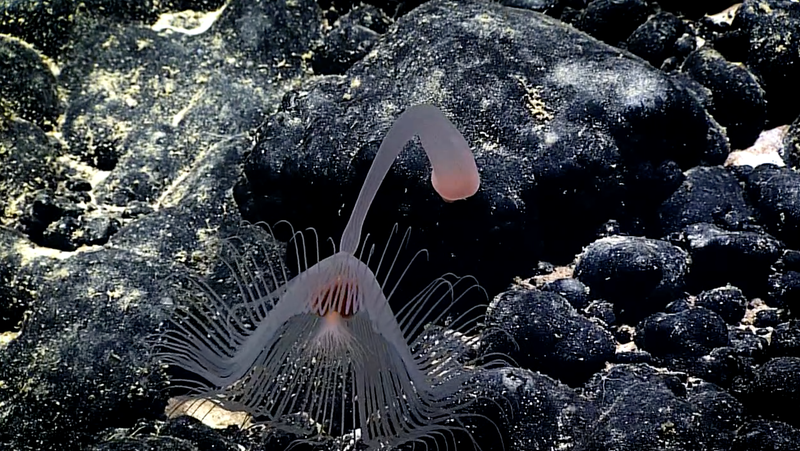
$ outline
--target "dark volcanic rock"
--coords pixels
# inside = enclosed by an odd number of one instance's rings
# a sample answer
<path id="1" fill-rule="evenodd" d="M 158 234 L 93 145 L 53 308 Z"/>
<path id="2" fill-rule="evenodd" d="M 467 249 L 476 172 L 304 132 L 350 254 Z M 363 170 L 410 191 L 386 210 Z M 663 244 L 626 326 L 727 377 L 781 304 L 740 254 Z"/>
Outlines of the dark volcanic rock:
<path id="1" fill-rule="evenodd" d="M 624 351 L 620 352 L 617 352 L 614 357 L 614 363 L 623 364 L 632 364 L 643 363 L 647 364 L 651 363 L 653 359 L 651 354 L 645 351 Z"/>
<path id="2" fill-rule="evenodd" d="M 797 89 L 796 80 L 800 79 L 800 39 L 795 38 L 800 34 L 800 8 L 796 2 L 784 0 L 745 0 L 738 10 L 732 25 L 742 31 L 747 41 L 747 54 L 745 63 L 748 68 L 763 81 L 763 86 L 766 92 L 766 101 L 769 106 L 768 115 L 771 124 L 778 125 L 789 123 L 800 114 L 800 90 Z"/>
<path id="3" fill-rule="evenodd" d="M 42 190 L 53 190 L 64 177 L 64 168 L 57 160 L 64 153 L 63 148 L 52 140 L 39 128 L 33 124 L 22 120 L 12 120 L 4 123 L 0 118 L 0 223 L 6 224 L 10 220 L 15 220 L 26 214 L 26 205 L 14 205 L 14 200 L 33 196 L 33 191 Z"/>
<path id="4" fill-rule="evenodd" d="M 315 450 L 319 451 L 328 450 L 333 451 L 332 443 L 320 441 L 316 445 L 293 443 L 299 436 L 275 429 L 271 429 L 254 432 L 233 427 L 222 429 L 213 428 L 190 416 L 182 416 L 175 418 L 170 418 L 165 421 L 157 420 L 141 420 L 129 427 L 104 431 L 97 445 L 88 449 L 92 451 L 196 451 L 200 450 L 219 451 L 235 451 L 243 449 L 262 450 L 284 450 L 293 444 L 295 449 L 310 451 Z"/>
<path id="5" fill-rule="evenodd" d="M 697 307 L 704 307 L 717 313 L 729 324 L 736 324 L 741 320 L 745 313 L 747 300 L 742 291 L 735 287 L 729 286 L 717 288 L 702 292 L 697 296 L 696 303 Z"/>
<path id="6" fill-rule="evenodd" d="M 675 55 L 675 45 L 677 40 L 684 32 L 685 26 L 679 18 L 668 12 L 660 12 L 648 18 L 645 23 L 641 25 L 627 38 L 625 48 L 646 60 L 655 67 L 660 67 L 665 59 Z"/>
<path id="7" fill-rule="evenodd" d="M 185 42 L 144 29 L 130 28 L 121 32 L 100 29 L 95 37 L 81 43 L 81 55 L 63 70 L 65 82 L 76 85 L 66 114 L 64 132 L 72 153 L 95 168 L 106 171 L 115 170 L 95 188 L 99 201 L 123 207 L 134 200 L 152 203 L 171 187 L 170 183 L 177 179 L 182 168 L 205 150 L 257 125 L 263 118 L 264 105 L 276 93 L 251 90 L 250 83 L 267 83 L 268 77 L 258 71 L 224 65 L 217 67 L 224 55 L 219 48 L 209 47 L 202 39 Z M 125 67 L 131 63 L 130 53 L 136 55 L 136 67 Z M 108 91 L 105 86 L 109 83 L 118 87 L 118 91 Z M 139 85 L 149 84 L 153 89 L 141 90 Z M 104 46 L 107 41 L 114 44 Z"/>
<path id="8" fill-rule="evenodd" d="M 19 253 L 0 252 L 0 331 L 15 331 L 19 329 L 24 317 L 24 311 L 29 310 L 35 298 L 35 286 L 39 283 L 35 278 L 18 276 L 19 269 L 25 257 Z M 0 249 L 25 248 L 23 247 L 31 245 L 23 234 L 0 226 Z M 0 354 L 3 348 L 0 344 Z"/>
<path id="9" fill-rule="evenodd" d="M 249 143 L 244 132 L 255 127 L 279 97 L 279 86 L 272 86 L 282 67 L 258 68 L 220 48 L 219 35 L 209 34 L 192 37 L 154 32 L 146 27 L 110 25 L 82 17 L 84 38 L 73 44 L 62 65 L 60 80 L 71 94 L 63 131 L 71 157 L 49 142 L 40 130 L 20 121 L 2 122 L 3 143 L 9 143 L 10 153 L 0 153 L 11 180 L 2 180 L 3 195 L 19 197 L 18 214 L 7 214 L 38 243 L 75 251 L 67 253 L 39 247 L 8 230 L 0 227 L 0 323 L 3 327 L 0 343 L 0 447 L 21 450 L 61 449 L 67 451 L 86 449 L 107 438 L 102 432 L 135 425 L 136 420 L 162 417 L 167 395 L 163 368 L 151 359 L 144 340 L 166 320 L 171 299 L 187 295 L 176 287 L 173 278 L 190 266 L 205 272 L 219 267 L 219 238 L 236 235 L 246 241 L 263 244 L 271 257 L 279 254 L 278 246 L 262 232 L 242 232 L 237 208 L 230 193 Z M 21 332 L 7 344 L 5 332 L 17 330 L 23 319 Z M 39 183 L 25 172 L 34 170 L 43 180 Z M 68 177 L 89 183 L 62 183 Z M 279 56 L 281 47 L 274 42 L 271 49 Z M 286 72 L 299 71 L 299 64 Z"/>
<path id="10" fill-rule="evenodd" d="M 784 160 L 790 165 L 794 167 L 800 166 L 800 114 L 790 125 L 783 139 L 781 148 L 783 152 L 781 154 Z"/>
<path id="11" fill-rule="evenodd" d="M 595 375 L 586 385 L 585 394 L 596 403 L 600 419 L 590 428 L 587 450 L 598 451 L 631 451 L 639 449 L 664 449 L 692 451 L 698 449 L 726 449 L 742 421 L 741 405 L 730 395 L 711 384 L 686 387 L 679 373 L 663 373 L 648 365 L 639 364 L 635 365 L 618 365 Z"/>
<path id="12" fill-rule="evenodd" d="M 390 20 L 383 12 L 374 6 L 361 4 L 343 16 L 336 23 L 336 27 L 325 36 L 321 48 L 315 51 L 312 61 L 312 68 L 316 74 L 341 74 L 366 55 L 377 42 L 378 38 L 387 31 Z"/>
<path id="13" fill-rule="evenodd" d="M 463 202 L 445 204 L 430 190 L 428 165 L 419 144 L 412 143 L 391 170 L 373 204 L 365 229 L 383 237 L 396 221 L 414 228 L 414 245 L 430 250 L 431 266 L 475 275 L 490 292 L 502 289 L 522 261 L 571 259 L 598 227 L 619 211 L 626 196 L 645 199 L 663 192 L 640 184 L 639 170 L 668 166 L 678 170 L 701 161 L 722 162 L 728 150 L 720 129 L 708 117 L 692 92 L 635 57 L 620 57 L 618 51 L 545 16 L 530 11 L 506 8 L 491 3 L 432 1 L 399 20 L 367 57 L 351 67 L 343 77 L 320 77 L 285 97 L 281 109 L 258 130 L 257 143 L 245 166 L 246 177 L 235 192 L 246 219 L 271 223 L 284 219 L 301 229 L 313 225 L 323 237 L 338 239 L 369 164 L 391 122 L 409 105 L 432 102 L 440 107 L 472 144 L 483 177 L 479 194 Z M 667 183 L 673 190 L 673 180 L 655 179 L 656 188 Z M 425 281 L 438 274 L 431 272 L 417 278 Z M 490 139 L 480 131 L 491 130 Z"/>
<path id="14" fill-rule="evenodd" d="M 776 309 L 769 309 L 765 310 L 761 310 L 756 313 L 756 317 L 754 322 L 754 326 L 762 328 L 771 327 L 777 326 L 780 322 L 780 317 Z"/>
<path id="15" fill-rule="evenodd" d="M 739 430 L 731 446 L 730 451 L 793 451 L 797 449 L 797 444 L 800 443 L 800 430 L 792 427 L 785 423 L 778 421 L 755 420 L 745 423 Z"/>
<path id="16" fill-rule="evenodd" d="M 770 355 L 777 357 L 780 356 L 789 356 L 800 357 L 800 320 L 791 320 L 791 321 L 777 325 L 772 333 L 770 343 Z"/>
<path id="17" fill-rule="evenodd" d="M 308 51 L 313 41 L 321 38 L 321 11 L 314 0 L 251 0 L 230 2 L 212 28 L 226 43 L 233 52 L 239 52 L 247 58 L 262 64 L 275 65 L 284 60 L 291 67 L 299 67 L 302 55 Z"/>
<path id="18" fill-rule="evenodd" d="M 661 233 L 665 235 L 674 232 L 680 231 L 683 227 L 700 222 L 716 224 L 728 228 L 740 228 L 753 214 L 753 209 L 745 199 L 744 192 L 735 175 L 730 171 L 720 166 L 706 167 L 701 166 L 693 168 L 686 172 L 686 177 L 682 184 L 661 205 L 658 209 L 658 217 Z"/>
<path id="19" fill-rule="evenodd" d="M 8 0 L 0 3 L 0 32 L 21 38 L 43 50 L 47 55 L 53 55 L 69 42 L 66 38 L 70 33 L 73 26 L 74 14 L 78 6 L 78 2 L 71 0 L 32 1 L 28 0 Z"/>
<path id="20" fill-rule="evenodd" d="M 765 416 L 771 417 L 788 423 L 795 427 L 800 427 L 800 419 L 795 410 L 787 407 L 797 405 L 800 400 L 800 357 L 775 357 L 756 369 L 754 380 L 746 391 L 745 401 L 748 406 L 752 406 Z"/>
<path id="21" fill-rule="evenodd" d="M 610 360 L 614 353 L 615 343 L 610 333 L 581 315 L 562 297 L 554 293 L 535 290 L 513 290 L 498 295 L 489 306 L 485 320 L 487 328 L 482 338 L 482 345 L 487 352 L 500 352 L 514 359 L 521 367 L 540 371 L 571 384 L 580 383 Z"/>
<path id="22" fill-rule="evenodd" d="M 225 270 L 221 237 L 255 250 L 257 263 L 290 262 L 282 243 L 241 220 L 290 220 L 299 230 L 311 225 L 337 241 L 380 140 L 396 117 L 412 104 L 435 103 L 468 138 L 481 168 L 482 189 L 469 201 L 444 204 L 429 187 L 430 169 L 417 141 L 411 142 L 380 190 L 366 227 L 380 257 L 383 238 L 395 223 L 414 228 L 408 248 L 430 250 L 430 265 L 414 265 L 393 298 L 393 308 L 407 304 L 417 287 L 446 271 L 475 274 L 494 303 L 468 335 L 447 336 L 443 327 L 426 329 L 426 346 L 448 348 L 455 341 L 470 359 L 485 349 L 507 353 L 523 365 L 582 387 L 574 389 L 527 369 L 496 366 L 475 375 L 485 383 L 462 422 L 482 449 L 534 450 L 693 451 L 795 450 L 800 439 L 792 406 L 799 403 L 797 314 L 800 295 L 800 251 L 800 221 L 797 172 L 792 167 L 721 168 L 730 146 L 749 141 L 764 125 L 764 97 L 770 129 L 795 120 L 777 147 L 788 167 L 800 162 L 797 76 L 797 4 L 786 0 L 746 0 L 734 24 L 687 20 L 729 6 L 720 1 L 562 0 L 504 0 L 524 11 L 483 0 L 432 0 L 403 16 L 423 0 L 357 6 L 353 0 L 8 0 L 0 4 L 0 37 L 0 394 L 0 448 L 20 451 L 285 449 L 295 437 L 237 428 L 214 430 L 191 418 L 164 419 L 167 379 L 187 376 L 153 361 L 146 342 L 164 323 L 177 298 L 188 294 L 176 283 L 190 272 L 212 285 L 223 299 L 234 299 L 238 287 Z M 543 290 L 505 290 L 512 278 L 535 275 Z M 628 50 L 613 48 L 532 9 L 560 17 Z M 209 29 L 196 28 L 207 11 L 227 5 Z M 563 271 L 586 245 L 574 275 Z M 745 298 L 758 313 L 751 328 L 753 310 L 741 316 Z M 457 430 L 458 446 L 473 444 Z M 342 449 L 328 439 L 317 448 Z"/>
<path id="23" fill-rule="evenodd" d="M 69 259 L 26 268 L 15 275 L 17 279 L 40 277 L 50 274 L 38 288 L 32 315 L 21 335 L 0 352 L 0 400 L 13 402 L 13 413 L 0 419 L 0 443 L 8 444 L 14 449 L 51 449 L 51 444 L 60 443 L 72 447 L 86 439 L 85 432 L 133 421 L 143 415 L 155 415 L 164 406 L 162 373 L 146 359 L 143 340 L 164 317 L 155 307 L 169 294 L 160 274 L 170 273 L 164 266 L 123 250 L 106 249 L 79 254 Z"/>
<path id="24" fill-rule="evenodd" d="M 511 431 L 508 437 L 503 439 L 504 450 L 513 451 L 545 451 L 554 447 L 563 447 L 567 449 L 586 449 L 584 432 L 597 420 L 597 412 L 593 403 L 570 388 L 544 375 L 523 369 L 513 368 L 502 368 L 482 373 L 479 377 L 486 381 L 486 392 L 479 394 L 486 398 L 478 403 L 496 402 L 499 406 L 506 406 L 513 415 L 497 415 L 497 406 L 487 408 L 486 412 L 501 430 Z M 478 441 L 483 449 L 493 449 L 499 443 L 495 428 L 476 419 Z M 490 414 L 493 409 L 496 415 Z"/>
<path id="25" fill-rule="evenodd" d="M 648 351 L 653 357 L 656 365 L 687 372 L 692 375 L 725 387 L 729 386 L 752 366 L 752 355 L 763 355 L 765 344 L 755 336 L 753 340 L 742 339 L 735 335 L 732 342 L 727 326 L 721 317 L 714 312 L 701 307 L 696 307 L 669 314 L 659 313 L 646 318 L 637 327 L 635 342 L 639 348 Z"/>
<path id="26" fill-rule="evenodd" d="M 743 149 L 753 144 L 764 127 L 767 109 L 763 90 L 754 75 L 739 65 L 726 61 L 722 55 L 712 49 L 702 48 L 689 55 L 681 67 L 681 71 L 688 74 L 711 91 L 713 100 L 708 111 L 725 129 L 732 148 Z"/>
<path id="27" fill-rule="evenodd" d="M 0 443 L 8 443 L 16 449 L 51 449 L 55 442 L 67 449 L 85 449 L 99 431 L 128 425 L 143 417 L 155 418 L 162 414 L 166 399 L 163 369 L 150 359 L 144 340 L 166 320 L 171 299 L 186 295 L 175 283 L 186 268 L 174 261 L 212 269 L 221 267 L 218 238 L 234 235 L 249 243 L 258 243 L 271 252 L 266 258 L 276 258 L 277 248 L 263 231 L 238 228 L 239 220 L 230 192 L 243 149 L 234 141 L 207 154 L 194 166 L 188 167 L 183 179 L 187 191 L 174 192 L 165 197 L 166 204 L 154 214 L 141 216 L 124 227 L 105 248 L 79 251 L 56 259 L 39 255 L 32 243 L 19 239 L 2 248 L 0 255 L 0 276 L 14 291 L 0 290 L 2 297 L 28 292 L 24 306 L 33 313 L 26 322 L 22 334 L 0 351 L 0 403 L 11 403 L 13 415 L 0 417 Z M 4 315 L 15 315 L 18 306 L 0 311 Z M 219 293 L 231 295 L 234 285 Z M 25 389 L 33 383 L 37 390 Z"/>
<path id="28" fill-rule="evenodd" d="M 768 297 L 770 306 L 774 307 L 796 309 L 800 304 L 800 272 L 794 271 L 786 271 L 771 275 L 768 279 Z"/>
<path id="29" fill-rule="evenodd" d="M 602 321 L 605 325 L 610 326 L 616 324 L 616 315 L 614 311 L 614 306 L 611 302 L 600 300 L 592 301 L 589 305 L 585 307 L 585 312 L 589 317 L 596 318 Z"/>
<path id="30" fill-rule="evenodd" d="M 589 294 L 589 289 L 582 283 L 578 280 L 573 278 L 561 278 L 548 283 L 543 286 L 541 290 L 556 293 L 563 297 L 576 309 L 581 309 L 586 307 L 590 303 Z"/>
<path id="31" fill-rule="evenodd" d="M 755 333 L 750 329 L 742 329 L 730 326 L 728 335 L 730 344 L 736 355 L 746 357 L 752 357 L 758 361 L 763 361 L 767 354 L 769 343 L 767 339 Z"/>
<path id="32" fill-rule="evenodd" d="M 697 223 L 684 228 L 682 235 L 691 255 L 693 263 L 690 274 L 691 286 L 693 290 L 711 289 L 726 284 L 735 284 L 749 296 L 764 295 L 768 274 L 772 271 L 771 266 L 778 260 L 784 249 L 783 243 L 767 233 L 744 231 L 727 231 L 706 223 Z"/>
<path id="33" fill-rule="evenodd" d="M 729 340 L 727 328 L 722 318 L 714 312 L 704 308 L 694 308 L 673 314 L 656 314 L 643 320 L 637 327 L 636 342 L 638 346 L 656 356 L 695 357 L 707 354 L 714 348 L 728 345 Z"/>
<path id="34" fill-rule="evenodd" d="M 0 34 L 0 113 L 6 114 L 1 110 L 9 108 L 21 117 L 35 123 L 40 127 L 49 130 L 53 128 L 62 109 L 58 94 L 55 77 L 38 52 L 23 42 Z M 2 9 L 0 5 L 0 17 L 2 17 Z"/>
<path id="35" fill-rule="evenodd" d="M 650 313 L 657 311 L 673 299 L 683 294 L 688 270 L 691 260 L 686 252 L 668 242 L 637 237 L 620 237 L 601 238 L 588 246 L 580 257 L 575 272 L 575 277 L 589 287 L 592 298 L 602 298 L 612 302 L 623 317 L 636 320 Z"/>
<path id="36" fill-rule="evenodd" d="M 800 174 L 788 168 L 766 164 L 756 167 L 746 178 L 747 191 L 753 200 L 759 222 L 778 238 L 784 241 L 789 247 L 796 248 L 800 245 L 800 190 L 796 189 L 800 182 Z"/>
<path id="37" fill-rule="evenodd" d="M 701 432 L 702 440 L 709 444 L 707 449 L 714 450 L 727 450 L 736 434 L 740 432 L 740 427 L 744 420 L 744 406 L 732 395 L 712 383 L 700 382 L 699 384 L 690 386 L 687 399 L 694 406 L 698 413 L 698 428 Z"/>
<path id="38" fill-rule="evenodd" d="M 626 40 L 633 31 L 646 20 L 650 11 L 647 3 L 642 0 L 596 0 L 589 3 L 576 25 L 581 30 L 604 42 L 615 46 Z"/>
<path id="39" fill-rule="evenodd" d="M 659 365 L 681 369 L 692 375 L 727 388 L 735 385 L 740 377 L 751 373 L 754 363 L 754 359 L 742 356 L 742 350 L 729 346 L 714 349 L 706 355 L 688 359 L 678 357 L 674 358 L 670 357 L 660 359 L 656 359 Z"/>

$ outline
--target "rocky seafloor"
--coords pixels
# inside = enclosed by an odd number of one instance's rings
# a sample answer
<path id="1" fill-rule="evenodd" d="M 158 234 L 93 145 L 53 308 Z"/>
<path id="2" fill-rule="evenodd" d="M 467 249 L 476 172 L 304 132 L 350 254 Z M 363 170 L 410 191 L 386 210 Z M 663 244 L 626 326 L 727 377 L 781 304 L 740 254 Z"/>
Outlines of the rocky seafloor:
<path id="1" fill-rule="evenodd" d="M 283 450 L 288 438 L 268 431 L 210 427 L 197 419 L 165 415 L 173 371 L 153 360 L 146 339 L 165 326 L 172 298 L 184 295 L 172 275 L 188 273 L 212 279 L 220 267 L 220 240 L 236 235 L 291 259 L 291 246 L 250 224 L 286 222 L 339 239 L 371 160 L 391 123 L 408 106 L 429 103 L 441 108 L 472 146 L 483 180 L 478 194 L 465 201 L 444 204 L 431 189 L 425 155 L 415 142 L 395 162 L 368 216 L 366 229 L 379 244 L 395 225 L 412 230 L 408 250 L 428 249 L 428 261 L 416 263 L 392 301 L 407 299 L 444 272 L 472 275 L 482 284 L 488 309 L 476 333 L 482 351 L 503 353 L 511 365 L 483 372 L 485 390 L 476 409 L 495 424 L 502 439 L 481 429 L 457 448 L 491 450 L 800 451 L 800 281 L 800 5 L 795 1 L 500 0 L 407 1 L 293 0 L 9 0 L 0 6 L 0 450 Z"/>

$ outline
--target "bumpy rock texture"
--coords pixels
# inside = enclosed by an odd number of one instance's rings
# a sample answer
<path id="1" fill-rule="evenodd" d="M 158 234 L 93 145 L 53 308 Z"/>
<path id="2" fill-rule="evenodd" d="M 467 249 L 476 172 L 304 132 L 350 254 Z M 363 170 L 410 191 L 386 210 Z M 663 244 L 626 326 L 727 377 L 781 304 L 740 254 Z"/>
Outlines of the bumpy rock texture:
<path id="1" fill-rule="evenodd" d="M 0 450 L 285 449 L 297 436 L 260 430 L 216 429 L 189 417 L 167 418 L 164 412 L 176 372 L 152 360 L 145 341 L 167 321 L 174 298 L 185 295 L 184 275 L 206 279 L 223 296 L 235 300 L 236 282 L 226 278 L 219 240 L 236 235 L 244 246 L 259 244 L 258 262 L 296 261 L 285 227 L 274 238 L 262 228 L 242 223 L 290 221 L 296 229 L 317 228 L 324 253 L 326 236 L 338 240 L 369 165 L 388 127 L 405 108 L 420 103 L 435 103 L 468 138 L 481 170 L 482 189 L 468 201 L 445 204 L 431 191 L 428 165 L 418 142 L 412 141 L 389 173 L 365 225 L 379 256 L 393 225 L 411 229 L 411 240 L 396 264 L 401 267 L 422 247 L 430 253 L 413 264 L 392 301 L 398 309 L 433 278 L 449 271 L 475 275 L 487 293 L 465 299 L 458 310 L 486 314 L 476 322 L 470 353 L 490 352 L 512 363 L 480 373 L 482 389 L 464 423 L 481 449 L 532 450 L 794 450 L 800 439 L 798 416 L 783 406 L 798 404 L 800 389 L 800 102 L 798 98 L 800 6 L 787 0 L 749 0 L 724 12 L 734 1 L 421 0 L 362 4 L 349 0 L 190 0 L 142 1 L 13 0 L 0 3 Z M 330 437 L 316 448 L 339 449 L 346 437 Z M 723 164 L 732 150 L 746 150 L 753 155 Z M 753 146 L 758 137 L 778 137 Z"/>

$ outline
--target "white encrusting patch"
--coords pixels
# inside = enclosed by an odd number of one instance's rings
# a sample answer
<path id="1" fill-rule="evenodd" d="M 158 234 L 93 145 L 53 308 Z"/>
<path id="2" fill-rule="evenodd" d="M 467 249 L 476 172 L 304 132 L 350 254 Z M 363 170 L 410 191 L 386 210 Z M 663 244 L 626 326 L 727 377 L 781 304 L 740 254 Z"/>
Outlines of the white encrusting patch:
<path id="1" fill-rule="evenodd" d="M 210 29 L 228 5 L 226 4 L 216 10 L 208 12 L 197 12 L 189 10 L 175 13 L 165 13 L 161 14 L 156 22 L 151 27 L 152 30 L 158 32 L 172 32 L 192 36 L 196 36 L 204 33 Z"/>

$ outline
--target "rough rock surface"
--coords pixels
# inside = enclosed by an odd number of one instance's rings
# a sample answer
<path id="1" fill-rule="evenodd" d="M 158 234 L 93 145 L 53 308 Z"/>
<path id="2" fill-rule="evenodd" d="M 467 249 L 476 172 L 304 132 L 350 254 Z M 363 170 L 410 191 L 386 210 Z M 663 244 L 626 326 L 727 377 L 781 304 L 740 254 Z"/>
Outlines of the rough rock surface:
<path id="1" fill-rule="evenodd" d="M 166 324 L 176 297 L 187 296 L 186 276 L 206 280 L 224 299 L 237 300 L 237 284 L 227 276 L 222 239 L 255 248 L 258 263 L 288 262 L 290 277 L 297 252 L 279 227 L 276 238 L 252 222 L 288 220 L 298 229 L 315 226 L 320 236 L 338 239 L 370 163 L 388 127 L 403 110 L 417 103 L 435 103 L 464 134 L 476 155 L 483 182 L 477 196 L 447 205 L 430 188 L 428 163 L 415 140 L 390 170 L 365 224 L 379 255 L 393 224 L 413 230 L 399 267 L 425 247 L 430 257 L 413 265 L 392 301 L 396 309 L 433 278 L 447 272 L 475 275 L 486 291 L 463 301 L 463 311 L 486 313 L 469 335 L 455 340 L 471 356 L 490 350 L 507 363 L 476 375 L 483 385 L 463 422 L 459 447 L 516 450 L 795 450 L 800 440 L 798 415 L 784 406 L 800 402 L 800 174 L 800 105 L 798 94 L 800 7 L 788 0 L 697 1 L 445 0 L 359 3 L 351 0 L 47 0 L 0 1 L 0 450 L 257 450 L 299 448 L 341 450 L 348 436 L 298 446 L 296 435 L 256 428 L 212 427 L 188 416 L 168 418 L 164 407 L 176 392 L 169 382 L 187 375 L 154 361 L 148 342 Z M 767 158 L 722 166 L 731 150 L 748 149 L 765 130 L 780 130 Z M 431 348 L 448 353 L 447 340 L 432 340 Z"/>

